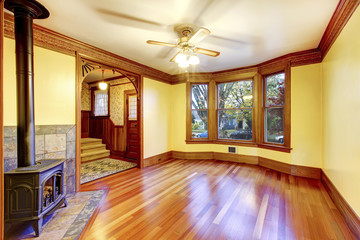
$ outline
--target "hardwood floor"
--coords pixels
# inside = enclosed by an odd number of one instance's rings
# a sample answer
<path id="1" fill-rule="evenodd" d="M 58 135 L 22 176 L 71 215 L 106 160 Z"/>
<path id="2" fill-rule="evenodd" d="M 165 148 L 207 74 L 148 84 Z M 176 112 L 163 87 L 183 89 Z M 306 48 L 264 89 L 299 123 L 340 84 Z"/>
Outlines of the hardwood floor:
<path id="1" fill-rule="evenodd" d="M 88 225 L 83 234 L 82 239 L 90 240 L 121 239 L 355 239 L 355 238 L 319 180 L 315 180 L 291 176 L 273 171 L 262 167 L 228 162 L 206 160 L 200 161 L 180 160 L 166 162 L 143 169 L 133 169 L 98 180 L 81 186 L 81 191 L 86 191 L 98 189 L 108 189 L 108 194 L 99 209 L 93 223 Z"/>

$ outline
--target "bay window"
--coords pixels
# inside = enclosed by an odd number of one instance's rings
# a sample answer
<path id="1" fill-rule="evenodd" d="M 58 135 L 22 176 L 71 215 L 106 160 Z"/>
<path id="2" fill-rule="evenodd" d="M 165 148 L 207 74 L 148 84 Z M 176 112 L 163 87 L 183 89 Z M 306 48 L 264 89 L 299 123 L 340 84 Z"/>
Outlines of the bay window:
<path id="1" fill-rule="evenodd" d="M 191 78 L 187 83 L 187 99 L 186 142 L 190 144 L 204 143 L 237 145 L 263 148 L 286 152 L 290 152 L 290 64 L 281 65 L 265 67 L 254 67 L 254 68 L 231 72 L 221 72 L 210 75 L 196 75 L 196 82 L 192 82 Z"/>

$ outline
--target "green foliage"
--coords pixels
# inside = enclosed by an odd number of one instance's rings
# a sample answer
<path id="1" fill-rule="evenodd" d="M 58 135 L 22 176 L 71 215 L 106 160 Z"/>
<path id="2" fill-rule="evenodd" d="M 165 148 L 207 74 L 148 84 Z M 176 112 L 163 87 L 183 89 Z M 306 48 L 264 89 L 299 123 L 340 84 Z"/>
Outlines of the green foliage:
<path id="1" fill-rule="evenodd" d="M 192 130 L 198 130 L 200 127 L 198 123 L 194 123 L 193 125 L 192 123 Z"/>
<path id="2" fill-rule="evenodd" d="M 249 129 L 252 129 L 252 110 L 253 102 L 252 98 L 253 92 L 253 81 L 249 80 L 248 81 L 244 81 L 225 83 L 218 85 L 218 105 L 219 109 L 230 109 L 247 108 L 249 109 L 237 110 L 231 110 L 219 111 L 219 117 L 220 125 L 224 125 L 223 124 L 225 120 L 231 121 L 235 118 L 238 125 L 237 128 L 241 128 L 242 123 L 244 119 Z"/>
<path id="3" fill-rule="evenodd" d="M 283 109 L 282 107 L 285 103 L 285 73 L 280 73 L 278 74 L 271 75 L 266 78 L 266 105 L 274 107 L 279 105 L 279 108 L 268 108 L 267 111 L 266 121 L 268 134 L 273 135 L 283 135 Z"/>
<path id="4" fill-rule="evenodd" d="M 266 105 L 269 106 L 280 106 L 285 104 L 285 77 L 284 73 L 279 73 L 281 74 L 275 74 L 267 77 L 266 80 Z"/>

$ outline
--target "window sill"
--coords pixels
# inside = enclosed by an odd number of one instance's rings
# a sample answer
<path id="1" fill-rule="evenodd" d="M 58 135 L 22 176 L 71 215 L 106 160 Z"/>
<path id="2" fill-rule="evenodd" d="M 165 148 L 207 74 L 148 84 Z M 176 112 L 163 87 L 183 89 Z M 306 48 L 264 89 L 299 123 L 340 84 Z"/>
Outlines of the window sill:
<path id="1" fill-rule="evenodd" d="M 237 141 L 221 140 L 214 140 L 202 139 L 204 140 L 198 139 L 193 139 L 189 140 L 184 141 L 188 144 L 215 144 L 232 145 L 240 146 L 253 147 L 257 147 L 257 144 L 253 142 L 241 142 Z"/>
<path id="2" fill-rule="evenodd" d="M 266 149 L 279 151 L 289 153 L 291 153 L 289 152 L 293 149 L 282 145 L 270 144 L 258 144 L 258 147 L 261 148 Z"/>
<path id="3" fill-rule="evenodd" d="M 252 142 L 240 142 L 236 141 L 220 140 L 197 139 L 192 139 L 190 140 L 185 140 L 186 144 L 214 144 L 231 145 L 249 147 L 256 147 L 260 148 L 267 149 L 284 152 L 289 153 L 293 149 L 291 148 L 280 145 L 264 144 L 259 144 Z"/>

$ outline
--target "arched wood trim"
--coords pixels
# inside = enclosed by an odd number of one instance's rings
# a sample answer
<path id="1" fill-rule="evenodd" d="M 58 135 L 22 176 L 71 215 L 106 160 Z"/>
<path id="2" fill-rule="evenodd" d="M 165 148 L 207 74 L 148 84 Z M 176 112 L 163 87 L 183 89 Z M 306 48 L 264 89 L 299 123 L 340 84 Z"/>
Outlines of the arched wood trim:
<path id="1" fill-rule="evenodd" d="M 80 191 L 80 184 L 81 152 L 81 89 L 82 83 L 86 76 L 92 71 L 96 69 L 108 69 L 113 70 L 127 77 L 132 84 L 133 84 L 138 96 L 138 114 L 140 126 L 139 127 L 139 133 L 140 152 L 138 162 L 137 160 L 138 167 L 143 168 L 143 148 L 142 121 L 143 117 L 142 112 L 142 76 L 138 74 L 122 69 L 120 67 L 86 56 L 76 52 L 76 118 L 76 191 Z"/>

